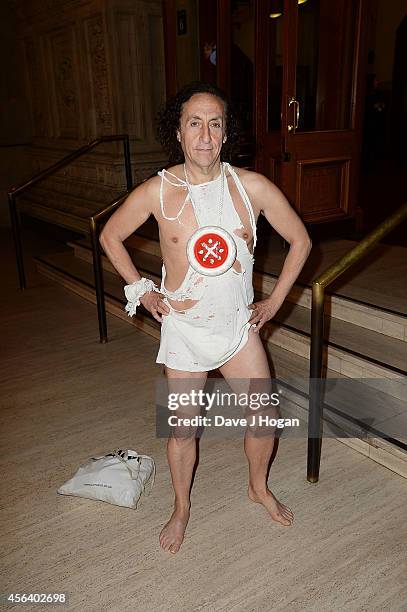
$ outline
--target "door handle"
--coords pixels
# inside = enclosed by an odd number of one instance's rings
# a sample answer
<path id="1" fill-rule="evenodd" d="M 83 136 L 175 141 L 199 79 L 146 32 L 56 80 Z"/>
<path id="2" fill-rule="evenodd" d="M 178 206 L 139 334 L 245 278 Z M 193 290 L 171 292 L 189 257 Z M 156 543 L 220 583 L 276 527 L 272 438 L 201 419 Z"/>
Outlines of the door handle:
<path id="1" fill-rule="evenodd" d="M 289 133 L 290 132 L 295 133 L 298 128 L 299 124 L 300 112 L 300 106 L 298 101 L 293 97 L 289 99 L 288 108 L 292 107 L 293 105 L 295 109 L 294 114 L 294 123 L 292 124 L 288 124 L 287 128 Z"/>

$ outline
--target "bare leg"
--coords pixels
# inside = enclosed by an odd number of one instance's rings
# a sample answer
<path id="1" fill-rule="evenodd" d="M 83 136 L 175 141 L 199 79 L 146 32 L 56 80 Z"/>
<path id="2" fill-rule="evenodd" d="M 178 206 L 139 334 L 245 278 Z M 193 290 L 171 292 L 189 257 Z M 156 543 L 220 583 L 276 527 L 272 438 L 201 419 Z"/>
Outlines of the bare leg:
<path id="1" fill-rule="evenodd" d="M 286 526 L 292 525 L 293 514 L 289 508 L 279 502 L 267 486 L 267 470 L 274 446 L 274 435 L 255 437 L 246 431 L 244 448 L 249 465 L 249 475 L 248 496 L 254 502 L 262 504 L 268 512 L 272 519 Z M 219 369 L 226 380 L 233 379 L 270 379 L 271 377 L 266 354 L 261 339 L 258 334 L 250 330 L 248 342 L 239 352 Z"/>
<path id="2" fill-rule="evenodd" d="M 168 439 L 167 448 L 167 456 L 175 495 L 174 504 L 174 510 L 168 522 L 160 533 L 160 545 L 166 552 L 177 553 L 182 543 L 190 512 L 190 493 L 193 471 L 196 460 L 196 446 L 195 429 L 191 429 L 190 432 L 179 432 L 179 437 L 172 436 Z M 185 372 L 166 368 L 166 372 L 170 389 L 179 392 L 176 381 L 180 379 L 187 380 L 191 379 L 190 389 L 198 390 L 204 387 L 207 376 L 207 372 Z M 174 385 L 171 389 L 171 381 L 174 381 Z M 186 391 L 185 384 L 182 389 Z"/>

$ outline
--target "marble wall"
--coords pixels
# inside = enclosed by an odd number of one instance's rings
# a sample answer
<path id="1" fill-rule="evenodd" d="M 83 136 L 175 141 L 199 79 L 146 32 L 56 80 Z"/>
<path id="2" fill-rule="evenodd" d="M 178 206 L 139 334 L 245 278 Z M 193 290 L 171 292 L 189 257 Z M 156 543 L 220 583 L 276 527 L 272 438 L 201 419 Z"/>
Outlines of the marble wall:
<path id="1" fill-rule="evenodd" d="M 165 163 L 165 156 L 155 138 L 154 120 L 158 110 L 165 100 L 165 84 L 162 9 L 161 0 L 6 0 L 13 13 L 16 25 L 16 53 L 24 88 L 30 135 L 30 142 L 24 149 L 26 167 L 33 173 L 47 167 L 71 151 L 102 135 L 126 133 L 130 136 L 134 178 L 135 182 L 147 176 Z M 36 197 L 46 198 L 49 191 L 56 192 L 62 197 L 93 199 L 98 206 L 112 200 L 125 186 L 122 145 L 114 143 L 104 144 L 47 180 L 34 190 Z"/>

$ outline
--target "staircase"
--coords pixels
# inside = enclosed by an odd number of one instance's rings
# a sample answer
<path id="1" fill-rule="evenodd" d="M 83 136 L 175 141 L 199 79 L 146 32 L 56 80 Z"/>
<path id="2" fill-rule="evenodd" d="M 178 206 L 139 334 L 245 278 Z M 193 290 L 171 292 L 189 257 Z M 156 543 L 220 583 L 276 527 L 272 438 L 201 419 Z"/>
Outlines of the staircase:
<path id="1" fill-rule="evenodd" d="M 354 398 L 342 399 L 328 393 L 325 408 L 325 426 L 335 433 L 340 441 L 382 465 L 407 478 L 407 315 L 335 294 L 331 294 L 327 302 L 326 309 L 327 378 L 348 381 L 363 379 L 358 386 L 358 397 L 368 405 L 371 397 L 372 402 L 369 414 L 374 427 L 366 427 L 353 421 L 352 414 L 361 406 L 353 406 Z M 307 284 L 296 284 L 274 320 L 264 327 L 262 335 L 271 358 L 275 377 L 288 384 L 285 394 L 297 415 L 305 419 L 308 411 L 307 387 L 309 370 L 311 289 Z M 85 239 L 68 243 L 69 251 L 36 258 L 38 271 L 89 301 L 96 303 L 90 242 Z M 103 256 L 106 304 L 107 311 L 159 340 L 160 326 L 146 311 L 138 313 L 136 318 L 129 318 L 124 310 L 123 284 L 108 260 Z M 149 236 L 133 235 L 125 243 L 141 274 L 152 279 L 159 285 L 161 275 L 161 256 L 158 242 Z M 270 293 L 277 279 L 275 274 L 254 272 L 255 300 L 261 299 Z"/>

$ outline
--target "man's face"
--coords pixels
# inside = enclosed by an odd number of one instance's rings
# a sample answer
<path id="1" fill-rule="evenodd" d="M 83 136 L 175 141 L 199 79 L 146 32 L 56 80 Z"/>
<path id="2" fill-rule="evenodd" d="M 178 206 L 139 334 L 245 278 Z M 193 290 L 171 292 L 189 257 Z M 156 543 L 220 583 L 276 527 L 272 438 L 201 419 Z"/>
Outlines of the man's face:
<path id="1" fill-rule="evenodd" d="M 213 95 L 204 93 L 200 93 L 192 96 L 183 106 L 180 122 L 180 130 L 177 131 L 177 136 L 180 141 L 186 159 L 193 162 L 200 167 L 209 167 L 219 158 L 225 132 L 225 125 L 224 106 L 222 101 Z"/>

